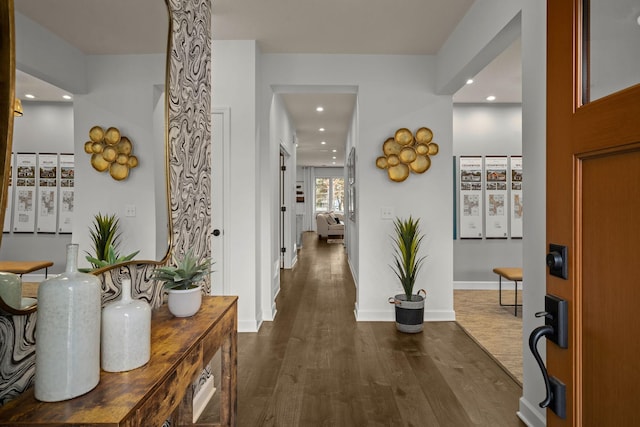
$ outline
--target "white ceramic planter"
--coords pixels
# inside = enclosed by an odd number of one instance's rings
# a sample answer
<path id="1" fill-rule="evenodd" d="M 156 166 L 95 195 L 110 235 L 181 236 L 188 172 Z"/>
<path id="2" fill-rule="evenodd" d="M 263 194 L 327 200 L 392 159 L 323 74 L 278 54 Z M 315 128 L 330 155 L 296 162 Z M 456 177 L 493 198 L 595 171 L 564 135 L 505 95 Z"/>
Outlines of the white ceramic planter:
<path id="1" fill-rule="evenodd" d="M 131 292 L 131 279 L 122 279 L 121 299 L 106 305 L 102 312 L 102 330 L 101 365 L 103 370 L 109 372 L 122 372 L 137 368 L 147 363 L 150 357 L 151 308 L 145 300 L 132 299 Z"/>
<path id="2" fill-rule="evenodd" d="M 177 317 L 190 317 L 197 313 L 201 305 L 202 297 L 201 286 L 186 290 L 177 290 L 173 289 L 168 291 L 168 307 L 170 312 Z"/>

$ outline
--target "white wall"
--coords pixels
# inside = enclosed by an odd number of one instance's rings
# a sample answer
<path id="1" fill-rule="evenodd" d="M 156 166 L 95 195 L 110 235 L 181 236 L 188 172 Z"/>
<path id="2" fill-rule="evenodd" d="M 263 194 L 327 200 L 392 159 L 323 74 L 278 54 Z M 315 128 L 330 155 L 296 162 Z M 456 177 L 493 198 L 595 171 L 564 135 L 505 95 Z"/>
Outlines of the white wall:
<path id="1" fill-rule="evenodd" d="M 538 403 L 544 399 L 545 390 L 540 371 L 528 348 L 528 337 L 533 329 L 545 323 L 540 319 L 535 317 L 534 313 L 544 310 L 544 302 L 546 275 L 546 131 L 546 32 L 540 30 L 546 28 L 546 3 L 526 1 L 523 5 L 522 19 L 523 77 L 523 192 L 526 196 L 526 211 L 523 222 L 526 239 L 523 249 L 523 273 L 529 286 L 524 286 L 523 297 L 523 395 L 520 401 L 520 416 L 532 426 L 545 426 L 545 410 L 539 408 Z M 540 344 L 541 355 L 546 353 L 544 344 Z"/>
<path id="2" fill-rule="evenodd" d="M 589 46 L 590 50 L 589 67 L 589 74 L 590 100 L 595 100 L 634 85 L 640 83 L 637 71 L 640 67 L 640 55 L 637 47 L 640 39 L 638 32 L 638 24 L 639 10 L 637 1 L 616 2 L 602 1 L 591 1 L 590 6 L 590 23 Z"/>
<path id="3" fill-rule="evenodd" d="M 302 232 L 314 230 L 314 224 L 312 208 L 313 204 L 312 200 L 314 196 L 312 182 L 311 167 L 296 166 L 296 181 L 302 185 L 302 189 L 305 198 L 305 202 L 296 204 L 296 215 L 302 215 Z"/>
<path id="4" fill-rule="evenodd" d="M 16 68 L 31 75 L 72 93 L 87 93 L 87 80 L 84 56 L 81 51 L 66 42 L 54 34 L 19 13 L 15 11 L 15 32 Z"/>
<path id="5" fill-rule="evenodd" d="M 345 173 L 345 167 L 314 167 L 316 177 L 344 177 Z"/>
<path id="6" fill-rule="evenodd" d="M 165 55 L 103 55 L 86 57 L 89 90 L 87 94 L 74 96 L 75 179 L 76 205 L 73 223 L 73 241 L 80 244 L 80 253 L 92 251 L 89 231 L 95 214 L 115 214 L 119 217 L 122 234 L 120 248 L 121 256 L 139 250 L 136 259 L 156 259 L 156 235 L 155 170 L 164 166 L 155 164 L 155 151 L 164 149 L 164 139 L 154 140 L 154 113 L 158 98 L 154 91 L 154 85 L 165 85 Z M 84 152 L 84 144 L 88 139 L 89 130 L 97 124 L 105 129 L 112 126 L 118 128 L 123 136 L 127 136 L 133 144 L 133 153 L 139 158 L 139 166 L 131 170 L 126 180 L 116 181 L 106 172 L 99 173 L 90 166 L 90 156 Z M 127 205 L 135 206 L 136 217 L 127 217 L 124 210 Z M 82 254 L 79 258 L 79 266 L 90 266 Z"/>
<path id="7" fill-rule="evenodd" d="M 25 152 L 36 153 L 73 153 L 73 104 L 59 102 L 33 102 L 25 101 L 23 105 L 24 115 L 14 120 L 13 147 L 13 153 Z M 59 274 L 63 272 L 66 262 L 66 244 L 71 243 L 71 234 L 63 234 L 11 233 L 5 230 L 0 248 L 0 259 L 20 260 L 39 259 L 50 260 L 55 264 L 49 269 L 49 273 Z"/>
<path id="8" fill-rule="evenodd" d="M 480 2 L 474 2 L 455 30 L 447 39 L 438 53 L 437 64 L 437 93 L 452 94 L 464 85 L 467 79 L 475 75 L 487 65 L 500 53 L 513 43 L 520 34 L 520 11 L 524 0 L 484 0 Z"/>
<path id="9" fill-rule="evenodd" d="M 168 171 L 165 166 L 167 162 L 167 154 L 166 150 L 160 149 L 155 149 L 153 153 L 155 198 L 156 230 L 155 236 L 156 242 L 156 253 L 154 259 L 160 260 L 167 256 L 169 237 L 168 201 L 170 197 L 168 194 Z M 165 89 L 164 85 L 155 85 L 154 90 L 153 133 L 153 141 L 164 141 L 168 139 L 166 128 L 165 119 L 168 115 L 165 94 Z"/>
<path id="10" fill-rule="evenodd" d="M 256 122 L 256 78 L 257 68 L 256 59 L 257 49 L 255 41 L 214 41 L 212 45 L 212 85 L 213 101 L 211 105 L 229 107 L 230 115 L 230 164 L 225 166 L 229 168 L 230 192 L 228 197 L 230 217 L 225 225 L 225 239 L 229 239 L 229 271 L 225 271 L 229 285 L 229 294 L 239 296 L 238 326 L 240 331 L 256 331 L 262 320 L 260 295 L 256 286 L 257 278 L 262 272 L 258 256 L 260 249 L 257 236 L 260 212 L 262 208 L 258 203 L 260 190 L 258 163 L 269 161 L 260 157 L 256 136 L 258 130 Z M 267 276 L 270 269 L 267 263 Z"/>
<path id="11" fill-rule="evenodd" d="M 66 90 L 74 95 L 73 114 L 68 140 L 72 145 L 64 151 L 75 153 L 75 206 L 72 241 L 81 244 L 79 265 L 88 266 L 83 253 L 90 250 L 88 231 L 94 215 L 99 212 L 118 214 L 122 228 L 121 255 L 141 249 L 137 259 L 156 259 L 156 222 L 166 224 L 168 220 L 168 207 L 161 213 L 156 210 L 154 177 L 156 171 L 155 152 L 164 150 L 164 140 L 154 138 L 154 110 L 158 105 L 158 96 L 154 94 L 154 86 L 165 87 L 165 55 L 87 56 L 27 18 L 16 13 L 16 60 L 17 68 Z M 94 125 L 115 126 L 134 143 L 134 153 L 141 162 L 126 181 L 116 182 L 105 173 L 101 174 L 92 169 L 83 147 L 88 138 L 89 129 Z M 124 208 L 127 203 L 136 207 L 136 218 L 125 218 Z M 160 245 L 166 248 L 167 239 L 162 237 Z M 165 208 L 169 204 L 165 197 Z"/>
<path id="12" fill-rule="evenodd" d="M 496 155 L 517 156 L 522 154 L 522 109 L 520 104 L 454 104 L 453 118 L 454 154 L 458 159 L 462 156 L 487 156 Z M 522 239 L 456 239 L 454 243 L 454 279 L 456 288 L 473 288 L 479 285 L 486 286 L 488 282 L 497 286 L 497 276 L 491 271 L 496 266 L 522 266 Z M 459 212 L 455 213 L 459 224 Z M 456 198 L 460 194 L 456 188 Z"/>
<path id="13" fill-rule="evenodd" d="M 351 218 L 347 209 L 345 216 L 345 242 L 347 249 L 348 261 L 356 288 L 356 301 L 360 300 L 358 283 L 359 277 L 359 229 L 357 226 L 357 221 Z M 357 147 L 358 147 L 359 115 L 359 102 L 356 98 L 356 104 L 354 113 L 352 117 L 350 128 L 347 138 L 346 149 L 345 153 L 348 159 L 352 149 L 355 149 L 355 163 L 357 163 L 359 153 Z M 358 192 L 356 192 L 352 205 L 355 209 L 355 215 L 356 219 L 358 215 Z M 358 182 L 358 169 L 356 169 L 355 183 L 354 188 L 357 188 Z M 347 193 L 347 206 L 350 206 L 350 200 L 351 195 Z M 345 189 L 348 193 L 349 184 L 346 180 Z M 354 310 L 358 309 L 357 302 Z"/>

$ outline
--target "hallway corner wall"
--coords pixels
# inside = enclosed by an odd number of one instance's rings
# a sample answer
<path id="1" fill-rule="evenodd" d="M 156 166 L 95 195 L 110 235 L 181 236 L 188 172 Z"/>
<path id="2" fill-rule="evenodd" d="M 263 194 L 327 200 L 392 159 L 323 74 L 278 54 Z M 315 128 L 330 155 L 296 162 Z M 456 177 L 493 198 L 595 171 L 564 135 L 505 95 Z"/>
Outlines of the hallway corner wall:
<path id="1" fill-rule="evenodd" d="M 262 320 L 260 310 L 260 292 L 256 285 L 260 269 L 258 255 L 258 207 L 259 175 L 258 171 L 259 145 L 257 141 L 258 129 L 256 84 L 257 74 L 257 47 L 255 41 L 213 40 L 212 49 L 215 53 L 212 60 L 213 92 L 214 102 L 218 105 L 224 105 L 230 107 L 231 135 L 230 145 L 231 149 L 229 170 L 230 182 L 229 210 L 231 217 L 225 227 L 226 236 L 230 241 L 230 285 L 229 294 L 239 295 L 238 312 L 238 328 L 240 332 L 257 331 Z"/>
<path id="2" fill-rule="evenodd" d="M 532 330 L 544 323 L 533 314 L 544 309 L 544 297 L 546 290 L 546 146 L 546 30 L 546 2 L 524 2 L 522 14 L 523 82 L 523 191 L 526 195 L 527 211 L 524 223 L 524 233 L 527 237 L 523 250 L 523 274 L 529 286 L 525 286 L 523 292 L 523 394 L 521 398 L 519 415 L 529 426 L 540 427 L 545 426 L 546 416 L 545 411 L 536 404 L 545 397 L 545 389 L 541 374 L 536 362 L 528 348 L 528 337 Z M 546 354 L 543 343 L 539 348 L 542 354 Z"/>

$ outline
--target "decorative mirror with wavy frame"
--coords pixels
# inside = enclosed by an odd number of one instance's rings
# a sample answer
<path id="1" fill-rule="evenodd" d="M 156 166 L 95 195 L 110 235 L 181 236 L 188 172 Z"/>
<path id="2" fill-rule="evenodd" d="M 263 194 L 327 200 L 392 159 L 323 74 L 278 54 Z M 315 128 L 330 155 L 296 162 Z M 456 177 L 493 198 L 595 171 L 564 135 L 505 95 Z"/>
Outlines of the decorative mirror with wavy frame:
<path id="1" fill-rule="evenodd" d="M 12 151 L 12 144 L 14 109 L 15 56 L 14 51 L 14 29 L 13 0 L 0 3 L 0 131 L 0 164 L 2 168 L 2 174 L 0 174 L 0 223 L 4 224 L 5 209 L 7 202 L 7 187 L 10 174 L 10 155 Z M 34 306 L 27 311 L 12 307 L 4 302 L 0 296 L 0 309 L 11 314 L 31 313 L 36 310 Z M 0 245 L 2 236 L 0 233 Z"/>
<path id="2" fill-rule="evenodd" d="M 211 213 L 211 191 L 210 168 L 211 144 L 211 0 L 165 0 L 169 11 L 170 31 L 167 58 L 167 80 L 166 97 L 168 109 L 166 157 L 168 161 L 167 186 L 169 194 L 169 231 L 170 249 L 167 257 L 161 261 L 135 261 L 112 267 L 108 270 L 96 271 L 103 283 L 103 304 L 119 297 L 121 279 L 131 278 L 134 297 L 148 300 L 154 308 L 163 304 L 163 287 L 151 279 L 156 265 L 167 261 L 171 254 L 183 254 L 190 248 L 198 258 L 210 257 Z M 35 342 L 36 312 L 7 313 L 0 310 L 0 338 L 4 351 L 0 355 L 0 405 L 20 394 L 32 384 L 35 370 Z M 0 186 L 3 204 L 6 198 L 8 156 L 11 146 L 14 64 L 13 41 L 13 0 L 2 0 L 0 4 L 0 158 L 3 170 Z M 210 278 L 206 277 L 203 284 L 203 292 L 208 295 L 211 291 Z M 2 205 L 0 215 L 4 214 L 4 204 Z"/>
<path id="3" fill-rule="evenodd" d="M 13 1 L 5 1 L 2 5 L 2 22 L 10 22 L 10 25 L 2 25 L 2 63 L 4 68 L 1 73 L 2 85 L 0 97 L 2 101 L 2 121 L 0 129 L 0 160 L 3 172 L 0 182 L 2 197 L 0 201 L 0 224 L 4 223 L 5 207 L 7 203 L 7 184 L 9 180 L 11 153 L 12 153 L 13 113 L 12 101 L 15 97 L 15 76 L 16 58 L 15 54 L 16 20 L 14 16 Z M 168 143 L 168 96 L 164 96 L 164 131 L 163 140 L 164 164 L 160 167 L 156 164 L 156 168 L 163 171 L 165 186 L 164 192 L 165 196 L 164 204 L 166 208 L 165 220 L 167 237 L 164 241 L 166 248 L 164 255 L 155 260 L 133 260 L 96 269 L 93 273 L 101 276 L 106 283 L 106 302 L 116 295 L 118 291 L 113 282 L 119 282 L 118 278 L 110 280 L 111 274 L 104 274 L 114 270 L 118 271 L 128 266 L 127 273 L 132 267 L 135 271 L 137 266 L 149 266 L 165 264 L 171 254 L 172 236 L 172 222 L 170 218 L 169 200 L 170 192 L 168 161 L 169 150 Z M 169 54 L 171 46 L 172 24 L 169 6 L 167 3 L 168 30 L 166 58 L 164 67 L 165 93 L 168 93 L 170 65 Z M 25 310 L 8 306 L 0 297 L 0 309 L 12 314 L 26 314 L 35 310 L 35 306 Z M 151 161 L 151 157 L 147 157 L 147 162 Z M 19 151 L 15 144 L 13 149 Z M 149 299 L 154 299 L 150 294 Z M 157 0 L 160 4 L 163 0 Z"/>
<path id="4" fill-rule="evenodd" d="M 7 203 L 7 187 L 10 170 L 10 154 L 12 149 L 14 90 L 15 71 L 14 38 L 13 0 L 0 2 L 0 108 L 0 164 L 3 172 L 0 176 L 0 223 L 4 223 L 5 207 Z M 0 244 L 2 237 L 0 234 Z"/>

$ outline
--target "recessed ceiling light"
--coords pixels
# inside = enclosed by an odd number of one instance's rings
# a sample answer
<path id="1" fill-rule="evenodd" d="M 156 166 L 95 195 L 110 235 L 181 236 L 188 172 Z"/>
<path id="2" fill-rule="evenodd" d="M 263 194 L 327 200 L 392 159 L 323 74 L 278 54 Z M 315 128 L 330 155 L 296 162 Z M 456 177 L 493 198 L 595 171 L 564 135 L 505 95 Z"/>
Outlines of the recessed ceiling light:
<path id="1" fill-rule="evenodd" d="M 319 107 L 316 107 L 316 111 L 319 112 L 323 112 L 324 110 L 325 109 L 321 106 L 317 106 Z"/>
<path id="2" fill-rule="evenodd" d="M 323 127 L 319 128 L 320 133 L 321 132 L 324 132 L 325 130 L 325 128 L 321 128 Z"/>
<path id="3" fill-rule="evenodd" d="M 25 94 L 25 98 L 32 99 L 36 98 L 35 97 L 34 95 L 30 94 Z"/>
<path id="4" fill-rule="evenodd" d="M 466 82 L 467 85 L 471 84 L 475 81 L 472 79 L 468 79 Z"/>
<path id="5" fill-rule="evenodd" d="M 321 144 L 324 145 L 326 144 L 326 141 L 321 141 Z"/>
<path id="6" fill-rule="evenodd" d="M 334 165 L 337 163 L 335 161 L 331 163 Z"/>
<path id="7" fill-rule="evenodd" d="M 493 101 L 497 98 L 495 96 L 491 95 L 487 97 L 486 100 L 489 101 Z"/>
<path id="8" fill-rule="evenodd" d="M 70 100 L 73 98 L 69 95 L 63 95 L 62 98 L 66 100 Z"/>
<path id="9" fill-rule="evenodd" d="M 299 145 L 297 142 L 295 145 L 296 149 Z"/>
<path id="10" fill-rule="evenodd" d="M 332 152 L 335 153 L 337 152 L 337 149 L 333 149 Z"/>

